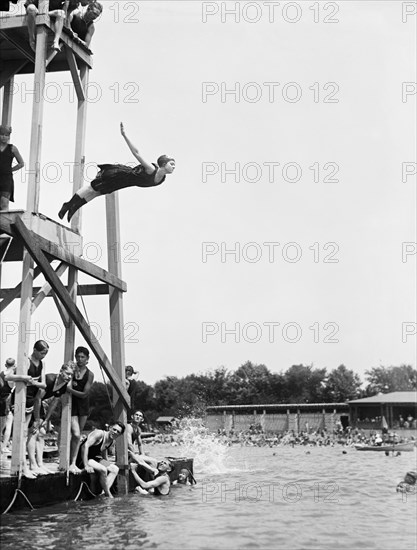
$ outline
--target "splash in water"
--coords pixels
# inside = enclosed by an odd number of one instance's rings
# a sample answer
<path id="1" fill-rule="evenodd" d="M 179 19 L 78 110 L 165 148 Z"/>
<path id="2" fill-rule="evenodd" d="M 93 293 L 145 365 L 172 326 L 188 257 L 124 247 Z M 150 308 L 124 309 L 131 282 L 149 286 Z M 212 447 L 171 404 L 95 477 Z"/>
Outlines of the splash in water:
<path id="1" fill-rule="evenodd" d="M 179 435 L 181 440 L 184 451 L 184 455 L 194 458 L 194 467 L 196 472 L 206 474 L 214 474 L 240 470 L 238 469 L 235 459 L 230 455 L 230 450 L 229 446 L 218 439 L 214 434 L 210 434 L 203 424 L 201 419 L 193 418 L 186 418 L 180 421 L 180 431 Z"/>

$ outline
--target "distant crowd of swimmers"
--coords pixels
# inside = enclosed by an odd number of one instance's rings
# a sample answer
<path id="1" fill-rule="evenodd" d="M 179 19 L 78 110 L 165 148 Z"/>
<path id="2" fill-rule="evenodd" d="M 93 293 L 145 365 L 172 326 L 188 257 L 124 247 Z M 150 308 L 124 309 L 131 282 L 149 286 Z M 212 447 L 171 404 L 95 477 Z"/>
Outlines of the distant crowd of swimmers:
<path id="1" fill-rule="evenodd" d="M 294 446 L 298 445 L 313 446 L 334 446 L 338 445 L 351 446 L 358 444 L 377 445 L 381 442 L 392 444 L 407 442 L 409 440 L 393 431 L 383 435 L 372 429 L 368 435 L 362 430 L 355 428 L 348 427 L 341 431 L 313 430 L 296 432 L 295 430 L 288 430 L 278 434 L 267 434 L 261 429 L 251 429 L 236 431 L 232 430 L 228 431 L 220 429 L 215 433 L 210 434 L 204 429 L 204 436 L 223 445 L 228 446 L 238 445 L 242 446 L 274 447 L 284 445 Z M 170 433 L 158 433 L 149 441 L 149 445 L 164 444 L 169 444 L 175 447 L 186 443 L 182 430 L 174 428 Z M 410 440 L 414 440 L 413 435 Z"/>

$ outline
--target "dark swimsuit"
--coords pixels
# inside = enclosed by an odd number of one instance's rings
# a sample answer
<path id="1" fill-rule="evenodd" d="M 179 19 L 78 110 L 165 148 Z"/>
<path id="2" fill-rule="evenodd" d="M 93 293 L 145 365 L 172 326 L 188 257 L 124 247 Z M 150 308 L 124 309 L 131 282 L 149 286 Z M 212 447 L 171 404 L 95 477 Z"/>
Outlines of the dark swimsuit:
<path id="1" fill-rule="evenodd" d="M 5 373 L 3 372 L 1 373 L 0 374 L 0 416 L 6 416 L 8 412 L 7 407 L 7 401 L 12 391 L 12 389 L 9 385 L 7 381 L 5 379 Z"/>
<path id="2" fill-rule="evenodd" d="M 12 163 L 15 156 L 12 150 L 13 145 L 8 144 L 4 150 L 0 152 L 0 194 L 6 193 L 10 194 L 9 200 L 14 203 L 14 182 L 12 172 Z"/>
<path id="3" fill-rule="evenodd" d="M 114 444 L 112 440 L 107 447 L 102 448 L 105 432 L 103 432 L 102 440 L 94 445 L 90 446 L 88 450 L 88 460 L 92 459 L 98 462 L 105 460 L 102 455 L 102 451 L 107 450 Z M 78 453 L 76 463 L 77 467 L 84 468 L 84 463 L 82 457 L 82 449 L 86 442 L 87 438 L 83 442 L 82 440 Z"/>
<path id="4" fill-rule="evenodd" d="M 59 387 L 58 389 L 54 390 L 54 386 L 57 378 L 58 378 L 58 374 L 46 374 L 45 379 L 46 387 L 44 396 L 42 397 L 42 401 L 49 399 L 52 397 L 61 397 L 66 391 L 68 383 L 66 383 Z M 45 418 L 46 413 L 42 403 L 41 409 L 41 413 L 40 411 L 41 418 Z"/>
<path id="5" fill-rule="evenodd" d="M 138 186 L 139 187 L 152 187 L 160 185 L 165 181 L 165 174 L 160 182 L 156 183 L 155 178 L 158 168 L 154 163 L 153 165 L 155 169 L 151 174 L 147 174 L 145 169 L 141 164 L 133 168 L 118 164 L 103 164 L 99 166 L 100 170 L 96 177 L 90 184 L 93 189 L 101 194 L 109 194 L 122 188 Z"/>
<path id="6" fill-rule="evenodd" d="M 159 489 L 159 487 L 154 487 L 154 495 L 157 496 L 167 496 L 170 492 L 170 485 L 169 488 L 168 493 L 161 493 Z M 163 473 L 158 475 L 157 475 L 155 479 L 158 477 L 164 476 L 166 475 L 169 479 L 169 477 L 168 473 Z"/>
<path id="7" fill-rule="evenodd" d="M 80 417 L 83 416 L 88 416 L 89 412 L 89 400 L 88 396 L 84 398 L 80 398 L 76 396 L 72 395 L 72 410 L 71 415 Z M 88 368 L 87 368 L 85 373 L 81 379 L 76 379 L 75 376 L 73 377 L 72 384 L 73 389 L 82 393 L 88 381 L 90 372 Z"/>

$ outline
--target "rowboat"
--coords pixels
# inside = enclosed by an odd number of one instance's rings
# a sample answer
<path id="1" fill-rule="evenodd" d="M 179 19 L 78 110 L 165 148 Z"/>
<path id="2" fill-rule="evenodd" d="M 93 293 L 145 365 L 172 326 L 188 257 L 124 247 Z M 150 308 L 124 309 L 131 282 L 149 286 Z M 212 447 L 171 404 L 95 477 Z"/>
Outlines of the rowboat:
<path id="1" fill-rule="evenodd" d="M 412 452 L 415 446 L 413 442 L 408 442 L 406 443 L 390 444 L 374 445 L 356 444 L 355 447 L 358 451 L 367 451 L 388 452 L 393 451 L 393 452 L 397 451 L 406 452 Z"/>

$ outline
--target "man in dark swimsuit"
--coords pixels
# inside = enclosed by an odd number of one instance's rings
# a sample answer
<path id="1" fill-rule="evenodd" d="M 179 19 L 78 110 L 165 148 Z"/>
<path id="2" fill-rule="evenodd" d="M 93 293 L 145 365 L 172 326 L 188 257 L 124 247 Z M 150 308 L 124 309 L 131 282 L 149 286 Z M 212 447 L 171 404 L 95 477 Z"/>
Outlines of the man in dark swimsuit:
<path id="1" fill-rule="evenodd" d="M 0 210 L 9 210 L 9 201 L 14 202 L 14 187 L 13 172 L 14 172 L 24 167 L 24 162 L 16 146 L 9 143 L 10 135 L 12 130 L 10 126 L 0 125 Z M 13 165 L 13 160 L 17 160 L 17 164 Z"/>
<path id="2" fill-rule="evenodd" d="M 28 448 L 33 444 L 29 433 L 29 429 L 33 414 L 34 406 L 38 391 L 47 388 L 42 378 L 43 366 L 43 361 L 49 350 L 49 346 L 45 340 L 39 340 L 35 342 L 31 356 L 29 358 L 29 367 L 26 375 L 10 374 L 6 374 L 5 380 L 13 382 L 24 382 L 26 385 L 26 410 L 25 427 L 24 431 L 27 438 L 27 447 L 28 455 L 30 460 L 29 469 L 26 466 L 26 460 L 24 464 L 23 475 L 28 478 L 35 478 L 38 474 L 36 461 L 30 459 L 34 457 L 36 451 Z M 14 401 L 15 391 L 12 397 L 12 409 L 14 406 Z"/>
<path id="3" fill-rule="evenodd" d="M 140 425 L 144 419 L 143 414 L 139 409 L 133 413 L 131 421 L 127 426 L 127 439 L 129 460 L 131 460 L 142 467 L 153 475 L 158 475 L 157 464 L 157 460 L 146 455 L 143 450 Z M 137 443 L 138 452 L 137 453 L 134 444 Z"/>
<path id="4" fill-rule="evenodd" d="M 91 0 L 87 2 L 84 0 L 79 7 L 70 13 L 70 27 L 74 34 L 89 48 L 95 29 L 94 21 L 100 16 L 103 10 L 103 6 L 95 0 Z"/>
<path id="5" fill-rule="evenodd" d="M 130 467 L 132 474 L 138 485 L 135 490 L 143 495 L 152 490 L 154 495 L 165 496 L 169 494 L 171 482 L 168 474 L 172 469 L 172 463 L 167 459 L 163 459 L 157 464 L 158 474 L 153 480 L 146 482 L 137 474 L 136 470 L 138 466 L 137 464 L 131 464 Z"/>
<path id="6" fill-rule="evenodd" d="M 84 467 L 85 471 L 90 474 L 94 474 L 92 479 L 93 489 L 98 477 L 101 488 L 107 497 L 114 498 L 110 490 L 117 476 L 119 469 L 117 465 L 108 461 L 108 450 L 113 444 L 115 439 L 124 433 L 126 427 L 120 422 L 115 422 L 110 427 L 108 432 L 99 429 L 93 430 L 81 444 L 77 460 L 77 466 L 80 468 Z"/>
<path id="7" fill-rule="evenodd" d="M 141 163 L 133 168 L 124 165 L 116 164 L 106 164 L 98 165 L 100 169 L 95 179 L 89 184 L 84 186 L 75 193 L 69 202 L 65 202 L 58 214 L 61 220 L 67 212 L 67 221 L 69 222 L 78 209 L 91 200 L 99 196 L 112 193 L 123 188 L 136 186 L 141 187 L 154 187 L 162 184 L 165 180 L 166 175 L 172 174 L 175 169 L 175 160 L 162 154 L 157 160 L 157 165 L 146 161 L 125 134 L 123 123 L 120 124 L 121 133 L 133 155 Z"/>

